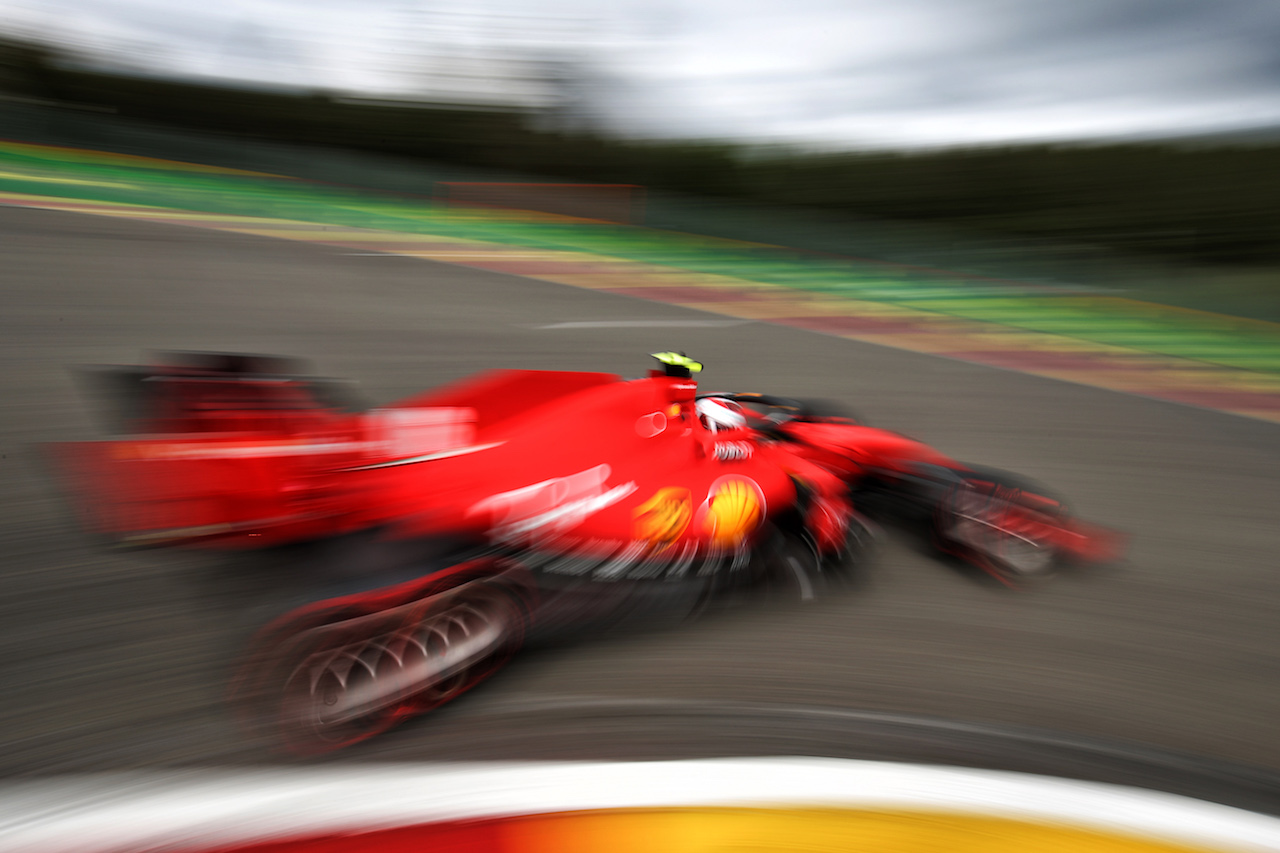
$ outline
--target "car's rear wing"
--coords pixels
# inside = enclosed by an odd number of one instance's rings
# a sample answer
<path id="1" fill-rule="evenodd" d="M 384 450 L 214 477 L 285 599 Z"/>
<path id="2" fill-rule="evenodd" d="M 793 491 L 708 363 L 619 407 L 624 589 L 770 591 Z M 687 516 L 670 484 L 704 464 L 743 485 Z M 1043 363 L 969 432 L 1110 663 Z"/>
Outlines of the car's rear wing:
<path id="1" fill-rule="evenodd" d="M 227 548 L 255 548 L 338 534 L 377 523 L 389 511 L 370 493 L 366 472 L 442 457 L 475 443 L 476 411 L 466 406 L 407 405 L 353 412 L 331 393 L 339 384 L 299 374 L 297 363 L 269 357 L 187 353 L 167 356 L 156 366 L 94 368 L 86 374 L 109 412 L 110 440 L 55 444 L 49 450 L 84 527 L 116 543 L 135 546 L 188 545 Z"/>
<path id="2" fill-rule="evenodd" d="M 213 353 L 176 352 L 158 354 L 153 364 L 142 366 L 96 366 L 79 368 L 76 375 L 86 393 L 91 397 L 109 435 L 162 434 L 307 428 L 319 420 L 360 410 L 351 383 L 307 375 L 302 361 L 271 356 Z"/>

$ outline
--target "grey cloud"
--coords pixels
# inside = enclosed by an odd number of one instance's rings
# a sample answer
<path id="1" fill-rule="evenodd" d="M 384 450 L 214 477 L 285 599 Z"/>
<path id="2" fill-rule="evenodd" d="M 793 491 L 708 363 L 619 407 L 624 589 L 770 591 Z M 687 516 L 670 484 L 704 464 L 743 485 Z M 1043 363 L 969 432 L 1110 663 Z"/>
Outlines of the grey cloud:
<path id="1" fill-rule="evenodd" d="M 900 0 L 792 0 L 785 5 L 764 0 L 634 0 L 602 6 L 589 0 L 492 0 L 481 10 L 437 0 L 244 0 L 238 5 L 202 5 L 144 0 L 42 0 L 47 6 L 100 24 L 100 30 L 163 46 L 192 67 L 227 66 L 242 58 L 245 73 L 280 76 L 305 65 L 338 74 L 337 61 L 364 65 L 365 79 L 395 86 L 394 62 L 423 56 L 430 44 L 414 48 L 391 22 L 445 16 L 462 21 L 502 15 L 527 17 L 547 8 L 552 16 L 577 17 L 606 44 L 568 43 L 560 47 L 565 63 L 595 70 L 579 86 L 604 122 L 640 134 L 736 135 L 806 133 L 818 128 L 905 126 L 945 127 L 949 121 L 968 135 L 965 115 L 996 128 L 1053 117 L 1056 127 L 1070 128 L 1073 113 L 1082 128 L 1157 121 L 1159 116 L 1202 116 L 1206 120 L 1246 122 L 1239 110 L 1266 112 L 1280 103 L 1280 1 L 1268 0 Z"/>
<path id="2" fill-rule="evenodd" d="M 1071 4 L 1015 4 L 991 1 L 966 5 L 972 16 L 983 23 L 975 39 L 958 39 L 946 48 L 920 56 L 906 44 L 902 61 L 895 63 L 852 57 L 844 63 L 776 80 L 755 79 L 749 82 L 793 118 L 813 117 L 842 110 L 882 110 L 895 112 L 963 107 L 986 108 L 1032 104 L 1105 102 L 1124 97 L 1182 101 L 1280 92 L 1276 46 L 1280 44 L 1280 4 L 1249 2 L 1206 3 L 1174 0 L 1123 2 L 1078 2 Z"/>

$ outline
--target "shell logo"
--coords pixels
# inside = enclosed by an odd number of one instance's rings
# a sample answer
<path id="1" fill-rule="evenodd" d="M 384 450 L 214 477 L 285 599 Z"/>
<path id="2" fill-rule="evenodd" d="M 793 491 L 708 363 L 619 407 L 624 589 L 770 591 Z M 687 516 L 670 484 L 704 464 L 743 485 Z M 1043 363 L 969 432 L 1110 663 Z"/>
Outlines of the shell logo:
<path id="1" fill-rule="evenodd" d="M 760 523 L 764 514 L 764 500 L 760 487 L 754 481 L 741 477 L 729 477 L 718 480 L 713 484 L 704 508 L 703 528 L 715 545 L 727 547 L 736 545 L 748 536 Z"/>
<path id="2" fill-rule="evenodd" d="M 634 535 L 636 539 L 646 541 L 665 546 L 677 540 L 686 530 L 692 518 L 692 503 L 689 490 L 677 487 L 666 487 L 658 490 L 653 497 L 635 509 Z"/>

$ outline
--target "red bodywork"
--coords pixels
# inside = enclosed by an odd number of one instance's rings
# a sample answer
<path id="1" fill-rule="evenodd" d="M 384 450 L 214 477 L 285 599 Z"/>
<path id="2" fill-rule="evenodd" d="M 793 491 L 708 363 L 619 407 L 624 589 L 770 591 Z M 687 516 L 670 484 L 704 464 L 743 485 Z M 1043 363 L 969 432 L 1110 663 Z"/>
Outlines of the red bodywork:
<path id="1" fill-rule="evenodd" d="M 368 412 L 350 414 L 307 402 L 305 382 L 244 377 L 233 380 L 175 375 L 155 380 L 166 384 L 159 412 L 136 425 L 137 434 L 103 441 L 59 445 L 56 453 L 72 479 L 82 514 L 89 528 L 127 544 L 257 548 L 379 527 L 407 537 L 444 535 L 514 543 L 546 540 L 605 548 L 647 537 L 670 547 L 693 541 L 729 543 L 750 539 L 774 511 L 792 508 L 797 494 L 791 473 L 813 467 L 777 446 L 739 435 L 745 451 L 731 459 L 716 457 L 717 440 L 695 417 L 693 381 L 657 376 L 629 382 L 610 374 L 499 370 Z M 718 494 L 741 486 L 739 518 L 713 509 Z"/>
<path id="2" fill-rule="evenodd" d="M 103 441 L 59 445 L 56 454 L 70 476 L 82 516 L 91 529 L 124 543 L 233 549 L 259 548 L 378 528 L 400 537 L 446 536 L 501 545 L 612 554 L 626 549 L 645 554 L 749 548 L 779 516 L 798 517 L 821 553 L 840 548 L 858 485 L 872 478 L 881 483 L 948 472 L 958 484 L 966 479 L 966 466 L 915 440 L 846 419 L 794 417 L 782 424 L 749 411 L 746 427 L 712 433 L 696 415 L 694 381 L 658 373 L 631 381 L 612 374 L 513 370 L 490 372 L 377 409 L 350 414 L 316 399 L 306 379 L 188 369 L 154 368 L 143 380 L 147 403 L 129 425 L 131 434 Z M 1004 502 L 1020 526 L 1072 557 L 1100 560 L 1115 555 L 1116 539 L 1031 500 Z"/>

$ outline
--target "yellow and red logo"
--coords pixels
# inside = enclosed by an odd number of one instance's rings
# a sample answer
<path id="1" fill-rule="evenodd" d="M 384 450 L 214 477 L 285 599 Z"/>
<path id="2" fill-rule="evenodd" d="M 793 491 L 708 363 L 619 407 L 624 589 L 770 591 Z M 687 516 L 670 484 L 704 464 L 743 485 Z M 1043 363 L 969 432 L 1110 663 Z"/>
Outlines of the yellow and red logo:
<path id="1" fill-rule="evenodd" d="M 720 479 L 713 485 L 706 504 L 703 522 L 704 531 L 708 534 L 715 545 L 727 547 L 737 545 L 760 524 L 764 513 L 764 502 L 759 486 L 753 481 L 738 476 Z"/>
<path id="2" fill-rule="evenodd" d="M 689 490 L 677 487 L 666 487 L 658 490 L 653 497 L 635 509 L 634 533 L 636 539 L 666 546 L 675 541 L 685 532 L 692 518 L 692 503 Z"/>

